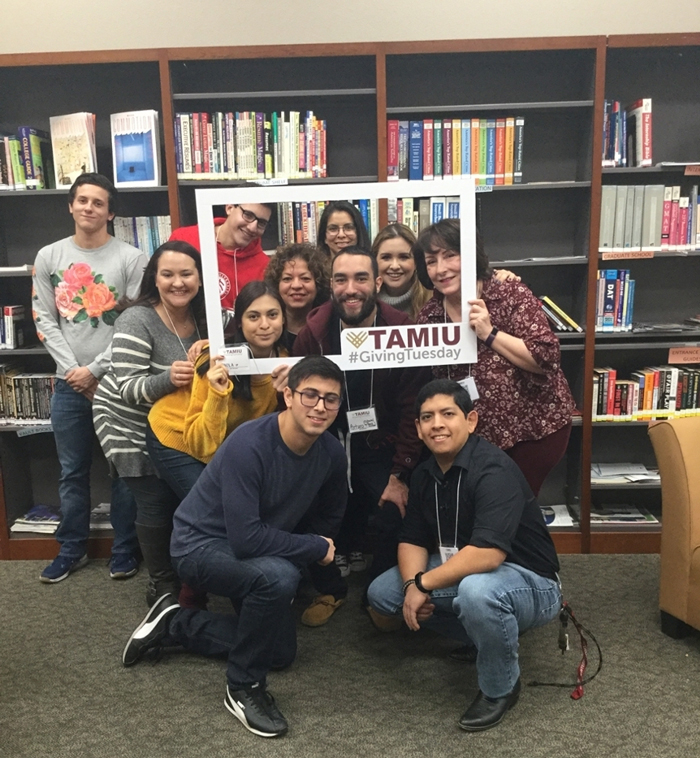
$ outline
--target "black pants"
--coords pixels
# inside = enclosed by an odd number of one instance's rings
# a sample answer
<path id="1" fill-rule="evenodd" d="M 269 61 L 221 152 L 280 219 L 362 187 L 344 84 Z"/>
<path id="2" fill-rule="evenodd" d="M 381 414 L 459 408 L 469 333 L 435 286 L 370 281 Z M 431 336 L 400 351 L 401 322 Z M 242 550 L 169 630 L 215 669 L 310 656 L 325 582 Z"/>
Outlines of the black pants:
<path id="1" fill-rule="evenodd" d="M 380 509 L 378 502 L 389 480 L 395 452 L 393 445 L 385 445 L 377 449 L 369 446 L 367 434 L 358 434 L 351 437 L 351 479 L 353 492 L 349 494 L 345 516 L 336 540 L 336 553 L 346 555 L 350 552 L 362 551 L 370 515 L 374 514 L 375 541 L 372 564 L 368 573 L 368 583 L 381 574 L 397 564 L 398 537 L 402 522 L 401 513 L 395 504 L 387 502 Z M 330 594 L 337 598 L 346 597 L 348 586 L 333 563 L 325 567 L 314 565 L 310 570 L 312 580 L 317 590 L 322 594 Z"/>

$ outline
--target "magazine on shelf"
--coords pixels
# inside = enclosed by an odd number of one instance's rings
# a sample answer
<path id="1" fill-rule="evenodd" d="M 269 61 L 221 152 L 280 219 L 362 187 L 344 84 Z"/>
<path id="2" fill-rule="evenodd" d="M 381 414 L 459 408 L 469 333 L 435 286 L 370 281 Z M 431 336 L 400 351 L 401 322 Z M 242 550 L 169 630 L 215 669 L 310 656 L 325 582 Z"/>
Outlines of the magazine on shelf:
<path id="1" fill-rule="evenodd" d="M 145 110 L 110 114 L 111 138 L 114 172 L 114 183 L 117 188 L 161 186 L 159 121 L 157 110 Z"/>
<path id="2" fill-rule="evenodd" d="M 95 146 L 95 114 L 82 112 L 72 114 L 50 117 L 50 127 L 56 184 L 56 188 L 69 188 L 81 173 L 97 172 L 97 162 Z"/>
<path id="3" fill-rule="evenodd" d="M 41 504 L 37 504 L 30 509 L 24 516 L 17 518 L 10 528 L 10 532 L 15 533 L 24 532 L 53 534 L 57 529 L 60 519 L 59 510 L 51 506 Z"/>

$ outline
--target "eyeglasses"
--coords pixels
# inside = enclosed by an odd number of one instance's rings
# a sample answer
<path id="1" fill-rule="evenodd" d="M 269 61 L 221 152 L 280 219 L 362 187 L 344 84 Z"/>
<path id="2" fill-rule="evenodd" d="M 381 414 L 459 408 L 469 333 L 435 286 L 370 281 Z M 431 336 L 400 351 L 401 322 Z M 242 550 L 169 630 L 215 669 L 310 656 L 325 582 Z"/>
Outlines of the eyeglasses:
<path id="1" fill-rule="evenodd" d="M 355 224 L 346 224 L 342 226 L 334 225 L 329 225 L 326 230 L 327 234 L 333 236 L 337 236 L 341 230 L 347 235 L 353 234 L 356 230 Z"/>
<path id="2" fill-rule="evenodd" d="M 316 406 L 321 399 L 326 410 L 331 411 L 339 410 L 341 403 L 341 396 L 334 393 L 329 393 L 325 395 L 321 395 L 317 392 L 313 390 L 293 390 L 293 392 L 300 395 L 301 404 L 306 407 L 312 408 Z"/>
<path id="3" fill-rule="evenodd" d="M 267 228 L 270 219 L 264 219 L 257 216 L 252 212 L 238 205 L 241 211 L 242 216 L 247 225 L 257 221 L 257 226 L 258 230 L 262 232 Z"/>

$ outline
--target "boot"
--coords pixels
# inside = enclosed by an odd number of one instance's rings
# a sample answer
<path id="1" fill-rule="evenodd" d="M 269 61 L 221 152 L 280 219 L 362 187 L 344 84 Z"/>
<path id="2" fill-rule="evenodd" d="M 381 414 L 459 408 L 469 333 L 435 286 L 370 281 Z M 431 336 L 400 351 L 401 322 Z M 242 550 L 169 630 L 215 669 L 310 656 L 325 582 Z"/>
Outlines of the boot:
<path id="1" fill-rule="evenodd" d="M 149 580 L 146 595 L 146 601 L 149 606 L 153 605 L 158 598 L 165 594 L 172 593 L 176 598 L 180 589 L 180 583 L 171 561 L 170 552 L 170 539 L 172 531 L 172 525 L 150 526 L 136 523 L 136 530 L 139 543 L 149 575 Z"/>

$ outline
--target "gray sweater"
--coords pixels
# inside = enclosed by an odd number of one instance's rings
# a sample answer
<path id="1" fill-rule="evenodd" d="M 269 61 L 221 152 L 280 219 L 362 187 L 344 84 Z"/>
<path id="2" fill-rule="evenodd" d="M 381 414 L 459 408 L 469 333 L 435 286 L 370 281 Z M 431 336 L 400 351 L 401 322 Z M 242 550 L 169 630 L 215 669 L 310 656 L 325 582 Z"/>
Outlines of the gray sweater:
<path id="1" fill-rule="evenodd" d="M 101 247 L 89 250 L 78 247 L 71 236 L 42 248 L 37 255 L 33 277 L 32 307 L 38 335 L 57 364 L 57 377 L 63 378 L 70 369 L 87 366 L 95 377 L 99 378 L 109 369 L 110 357 L 109 350 L 117 314 L 115 307 L 121 296 L 136 297 L 147 261 L 146 256 L 134 247 L 113 238 Z"/>
<path id="2" fill-rule="evenodd" d="M 144 476 L 156 473 L 146 451 L 145 435 L 149 409 L 155 401 L 176 389 L 170 379 L 170 367 L 175 360 L 186 360 L 186 351 L 198 338 L 197 332 L 182 341 L 166 327 L 153 307 L 140 305 L 127 308 L 117 320 L 112 346 L 112 365 L 99 384 L 93 403 L 93 418 L 97 435 L 113 474 L 127 477 Z"/>

